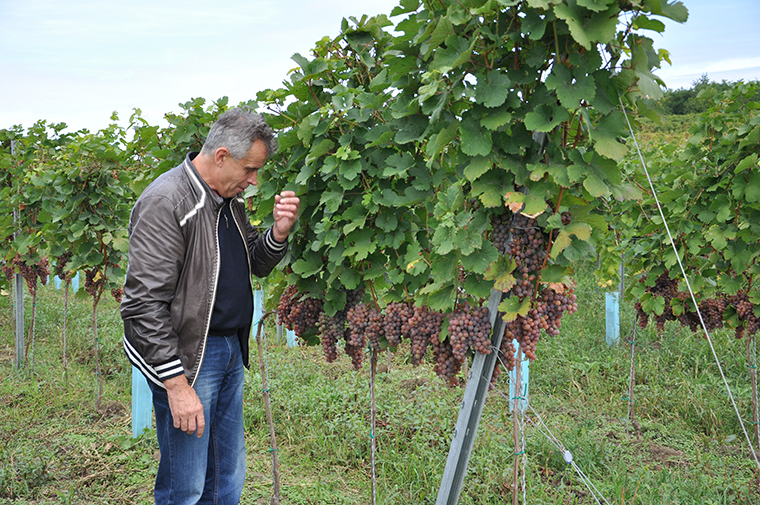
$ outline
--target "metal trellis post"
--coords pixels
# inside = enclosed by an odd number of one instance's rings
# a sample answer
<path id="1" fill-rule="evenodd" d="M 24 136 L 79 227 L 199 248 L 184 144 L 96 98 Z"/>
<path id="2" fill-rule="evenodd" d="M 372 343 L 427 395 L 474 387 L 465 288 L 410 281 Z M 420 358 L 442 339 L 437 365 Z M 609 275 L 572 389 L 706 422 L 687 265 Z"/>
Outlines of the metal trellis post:
<path id="1" fill-rule="evenodd" d="M 23 276 L 19 273 L 14 274 L 15 298 L 15 346 L 16 368 L 22 368 L 24 361 L 24 354 L 25 350 L 24 341 L 24 306 L 23 283 Z M 11 143 L 11 155 L 15 156 L 16 141 L 14 139 Z M 14 210 L 14 223 L 18 221 L 18 212 Z M 18 231 L 13 234 L 18 236 Z"/>
<path id="2" fill-rule="evenodd" d="M 453 437 L 437 498 L 436 505 L 453 505 L 457 503 L 461 491 L 474 441 L 488 391 L 490 387 L 490 381 L 498 356 L 498 352 L 504 335 L 505 323 L 503 319 L 498 316 L 498 307 L 502 300 L 508 294 L 492 289 L 488 305 L 489 317 L 493 330 L 491 343 L 493 351 L 487 355 L 476 353 L 468 380 Z"/>

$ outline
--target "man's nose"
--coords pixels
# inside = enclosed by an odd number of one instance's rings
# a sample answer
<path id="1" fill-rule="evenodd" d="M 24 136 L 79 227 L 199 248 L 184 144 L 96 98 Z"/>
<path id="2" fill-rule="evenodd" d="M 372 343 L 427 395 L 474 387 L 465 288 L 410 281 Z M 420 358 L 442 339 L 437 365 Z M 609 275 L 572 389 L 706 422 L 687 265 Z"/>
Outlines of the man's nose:
<path id="1" fill-rule="evenodd" d="M 247 180 L 247 182 L 251 185 L 256 186 L 257 184 L 257 175 L 258 171 L 255 171 L 251 173 Z"/>

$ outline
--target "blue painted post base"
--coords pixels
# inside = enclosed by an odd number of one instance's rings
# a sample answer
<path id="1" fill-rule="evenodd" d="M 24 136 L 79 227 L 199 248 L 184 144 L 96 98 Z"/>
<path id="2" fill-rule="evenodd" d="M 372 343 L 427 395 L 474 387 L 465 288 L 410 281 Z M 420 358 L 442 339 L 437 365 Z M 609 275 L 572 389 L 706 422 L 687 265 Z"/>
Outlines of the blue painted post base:
<path id="1" fill-rule="evenodd" d="M 620 331 L 619 302 L 619 292 L 607 292 L 605 297 L 606 317 L 606 341 L 608 346 L 619 345 Z"/>
<path id="2" fill-rule="evenodd" d="M 146 379 L 143 375 L 134 365 L 132 368 L 132 430 L 133 438 L 137 438 L 146 429 L 150 429 L 152 421 L 152 395 Z"/>
<path id="3" fill-rule="evenodd" d="M 529 366 L 530 362 L 520 350 L 518 341 L 513 339 L 513 344 L 516 350 L 516 356 L 519 356 L 523 360 L 516 366 L 521 366 L 521 390 L 519 394 L 516 394 L 515 388 L 516 378 L 516 370 L 510 371 L 510 387 L 509 394 L 512 401 L 519 401 L 518 406 L 518 410 L 523 414 L 527 408 L 529 387 Z"/>

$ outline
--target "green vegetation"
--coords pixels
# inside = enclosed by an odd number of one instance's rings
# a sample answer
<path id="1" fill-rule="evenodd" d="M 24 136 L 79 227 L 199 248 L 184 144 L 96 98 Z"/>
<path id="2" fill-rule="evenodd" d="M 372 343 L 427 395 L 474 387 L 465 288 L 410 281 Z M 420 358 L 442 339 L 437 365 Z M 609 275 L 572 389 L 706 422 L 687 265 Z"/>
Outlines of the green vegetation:
<path id="1" fill-rule="evenodd" d="M 580 310 L 564 318 L 561 336 L 540 341 L 539 358 L 530 367 L 531 404 L 552 434 L 572 452 L 575 461 L 611 504 L 752 504 L 760 500 L 757 472 L 705 341 L 670 322 L 661 335 L 639 330 L 636 336 L 636 381 L 634 403 L 638 427 L 626 423 L 630 350 L 624 338 L 620 347 L 607 348 L 604 337 L 604 296 L 596 287 L 589 267 L 581 265 L 578 289 Z M 69 320 L 69 385 L 65 386 L 60 358 L 61 293 L 48 286 L 39 290 L 38 329 L 32 366 L 19 371 L 14 368 L 12 328 L 8 296 L 0 301 L 0 504 L 149 504 L 158 453 L 154 431 L 132 440 L 130 424 L 130 370 L 121 350 L 121 324 L 113 300 L 104 299 L 99 318 L 104 395 L 100 410 L 95 410 L 96 385 L 88 300 L 72 302 Z M 368 367 L 354 373 L 346 355 L 327 365 L 319 347 L 287 348 L 269 327 L 266 354 L 280 459 L 283 504 L 369 504 L 370 483 Z M 407 347 L 390 357 L 390 372 L 382 373 L 389 363 L 383 354 L 376 386 L 378 412 L 377 445 L 378 504 L 434 503 L 464 389 L 450 388 L 433 373 L 431 362 L 412 368 Z M 514 445 L 505 374 L 487 400 L 460 504 L 501 504 L 510 501 Z M 527 443 L 526 492 L 530 504 L 589 504 L 596 503 L 554 446 L 529 422 L 524 429 Z M 261 380 L 255 367 L 248 373 L 245 410 L 248 453 L 248 473 L 243 504 L 268 504 L 272 486 L 269 434 L 261 394 Z M 741 410 L 746 415 L 750 406 L 748 373 L 732 334 L 724 332 L 714 336 Z M 629 304 L 623 314 L 622 334 L 631 337 L 634 311 Z"/>
<path id="2" fill-rule="evenodd" d="M 700 96 L 700 92 L 707 89 L 712 89 L 718 92 L 725 92 L 737 86 L 740 82 L 723 81 L 719 83 L 710 81 L 707 74 L 703 74 L 700 78 L 694 81 L 691 88 L 681 88 L 673 90 L 667 90 L 660 102 L 666 115 L 688 115 L 701 113 L 706 111 L 709 107 L 709 102 L 704 96 Z M 756 91 L 751 100 L 760 101 L 760 92 Z M 758 81 L 749 81 L 752 83 L 758 84 Z"/>

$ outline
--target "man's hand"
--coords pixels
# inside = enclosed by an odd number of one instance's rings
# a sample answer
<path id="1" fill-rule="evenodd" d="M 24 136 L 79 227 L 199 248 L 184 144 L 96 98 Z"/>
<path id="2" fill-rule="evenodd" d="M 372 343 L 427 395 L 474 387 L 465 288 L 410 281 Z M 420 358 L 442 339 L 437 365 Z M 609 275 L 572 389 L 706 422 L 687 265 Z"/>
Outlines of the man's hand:
<path id="1" fill-rule="evenodd" d="M 282 242 L 286 241 L 292 227 L 295 223 L 298 217 L 300 203 L 300 199 L 296 197 L 294 191 L 284 191 L 279 195 L 275 195 L 275 204 L 273 212 L 274 221 L 273 232 L 274 237 L 277 241 Z"/>
<path id="2" fill-rule="evenodd" d="M 180 375 L 164 381 L 164 385 L 166 388 L 168 400 L 173 419 L 173 426 L 189 434 L 193 434 L 197 429 L 197 437 L 199 438 L 203 435 L 205 428 L 205 420 L 203 411 L 203 407 L 195 391 L 189 384 L 184 374 Z"/>

